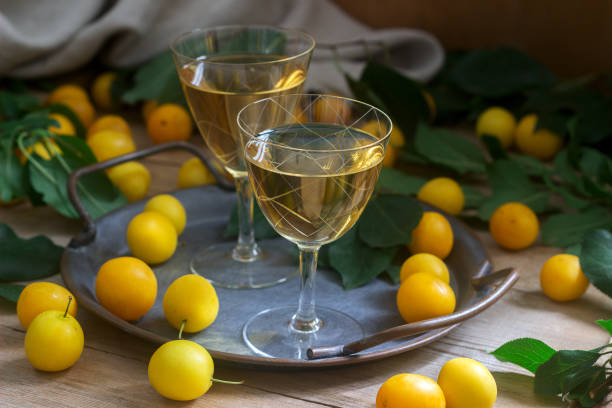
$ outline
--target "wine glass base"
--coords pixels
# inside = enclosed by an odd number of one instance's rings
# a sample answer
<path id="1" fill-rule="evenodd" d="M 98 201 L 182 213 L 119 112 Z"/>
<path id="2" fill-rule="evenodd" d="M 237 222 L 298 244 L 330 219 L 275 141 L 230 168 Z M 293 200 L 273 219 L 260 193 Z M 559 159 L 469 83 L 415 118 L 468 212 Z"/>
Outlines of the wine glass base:
<path id="1" fill-rule="evenodd" d="M 232 252 L 236 245 L 235 242 L 217 244 L 207 247 L 192 258 L 190 265 L 191 272 L 198 274 L 206 278 L 213 286 L 237 289 L 250 289 L 267 287 L 282 283 L 298 274 L 297 258 L 290 251 L 291 246 L 285 241 L 280 239 L 258 241 L 261 255 L 251 262 L 242 262 L 234 259 Z"/>
<path id="2" fill-rule="evenodd" d="M 270 358 L 278 358 L 306 360 L 308 348 L 319 346 L 331 346 L 359 340 L 364 337 L 364 331 L 360 323 L 346 314 L 329 308 L 317 307 L 316 312 L 320 322 L 320 329 L 313 333 L 306 333 L 298 332 L 290 328 L 289 323 L 297 308 L 292 306 L 264 310 L 250 318 L 246 323 L 243 329 L 243 339 L 253 353 Z"/>

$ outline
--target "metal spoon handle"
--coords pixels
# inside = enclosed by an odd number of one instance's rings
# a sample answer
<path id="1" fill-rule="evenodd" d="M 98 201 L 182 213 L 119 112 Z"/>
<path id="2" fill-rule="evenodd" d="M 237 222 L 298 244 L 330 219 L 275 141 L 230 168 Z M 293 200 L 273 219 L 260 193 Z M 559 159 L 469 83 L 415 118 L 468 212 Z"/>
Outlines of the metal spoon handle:
<path id="1" fill-rule="evenodd" d="M 491 293 L 481 300 L 464 310 L 448 315 L 394 327 L 374 334 L 357 341 L 342 345 L 314 347 L 307 350 L 308 359 L 316 359 L 351 355 L 389 341 L 418 334 L 432 330 L 457 324 L 481 312 L 496 302 L 514 285 L 519 278 L 518 272 L 512 268 L 505 268 L 484 277 L 474 279 L 472 283 L 474 287 L 481 287 L 496 280 L 505 278 Z"/>

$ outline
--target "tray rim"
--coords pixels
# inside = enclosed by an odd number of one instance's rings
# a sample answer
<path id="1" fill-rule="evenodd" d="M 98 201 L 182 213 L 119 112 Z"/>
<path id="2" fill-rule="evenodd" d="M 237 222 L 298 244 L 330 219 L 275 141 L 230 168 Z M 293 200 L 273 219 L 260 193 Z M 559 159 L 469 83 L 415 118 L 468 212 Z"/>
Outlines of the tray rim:
<path id="1" fill-rule="evenodd" d="M 299 360 L 263 357 L 262 356 L 237 354 L 207 349 L 213 358 L 219 360 L 230 363 L 258 368 L 307 369 L 339 367 L 379 360 L 422 347 L 439 339 L 458 327 L 462 323 L 458 323 L 448 327 L 432 330 L 421 335 L 414 341 L 386 349 L 347 356 L 312 360 Z M 71 247 L 69 243 L 63 251 L 60 263 L 60 274 L 67 287 L 76 298 L 80 305 L 93 314 L 127 333 L 156 344 L 162 344 L 171 340 L 165 337 L 139 327 L 114 315 L 92 299 L 82 296 L 68 271 L 67 262 L 68 252 Z M 432 205 L 424 203 L 415 198 L 420 203 L 435 210 L 459 225 L 464 229 L 466 233 L 480 245 L 486 259 L 492 267 L 492 260 L 489 252 L 475 232 L 461 220 Z M 111 211 L 93 222 L 96 224 L 100 221 L 133 205 L 138 205 L 139 201 Z M 222 191 L 217 185 L 208 185 L 183 190 L 216 189 Z M 493 268 L 489 267 L 483 277 L 492 272 Z M 167 193 L 173 195 L 182 190 L 175 190 Z"/>

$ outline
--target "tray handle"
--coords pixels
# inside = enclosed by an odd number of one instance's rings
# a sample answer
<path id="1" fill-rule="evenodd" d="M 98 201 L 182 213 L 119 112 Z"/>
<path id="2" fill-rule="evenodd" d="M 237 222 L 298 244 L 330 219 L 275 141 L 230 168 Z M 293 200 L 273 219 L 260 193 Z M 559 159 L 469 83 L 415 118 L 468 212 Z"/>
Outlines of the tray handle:
<path id="1" fill-rule="evenodd" d="M 342 345 L 314 347 L 307 350 L 308 359 L 316 359 L 351 355 L 389 341 L 426 332 L 431 330 L 458 324 L 463 321 L 481 312 L 496 302 L 514 285 L 519 278 L 518 272 L 513 268 L 505 268 L 487 275 L 487 280 L 480 278 L 472 279 L 473 286 L 480 288 L 493 281 L 505 278 L 491 293 L 481 300 L 463 311 L 444 316 L 398 326 L 368 336 L 360 340 Z"/>
<path id="2" fill-rule="evenodd" d="M 78 195 L 77 188 L 78 180 L 82 177 L 89 174 L 112 167 L 119 164 L 149 156 L 162 152 L 172 150 L 185 150 L 198 157 L 213 175 L 220 187 L 227 190 L 232 190 L 235 186 L 223 176 L 215 166 L 211 164 L 212 160 L 207 152 L 190 143 L 181 141 L 160 144 L 100 162 L 79 168 L 72 173 L 69 178 L 67 184 L 68 197 L 84 224 L 84 230 L 70 242 L 69 246 L 75 248 L 86 245 L 92 241 L 96 233 L 96 227 L 94 222 L 82 203 Z"/>

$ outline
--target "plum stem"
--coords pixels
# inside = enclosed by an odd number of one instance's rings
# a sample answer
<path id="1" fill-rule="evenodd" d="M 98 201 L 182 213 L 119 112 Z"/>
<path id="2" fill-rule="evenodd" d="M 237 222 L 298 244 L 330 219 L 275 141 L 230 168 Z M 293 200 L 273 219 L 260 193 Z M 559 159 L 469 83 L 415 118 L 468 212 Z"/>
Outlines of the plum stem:
<path id="1" fill-rule="evenodd" d="M 223 380 L 212 378 L 211 377 L 211 381 L 219 383 L 227 384 L 232 385 L 240 385 L 244 383 L 244 380 L 240 381 L 233 381 Z"/>
<path id="2" fill-rule="evenodd" d="M 184 329 L 185 325 L 187 321 L 185 318 L 181 323 L 180 329 L 179 330 L 178 339 L 181 340 L 182 338 L 182 333 Z"/>
<path id="3" fill-rule="evenodd" d="M 72 300 L 72 296 L 70 296 L 69 295 L 68 300 L 67 306 L 65 312 L 63 316 L 63 318 L 67 318 L 66 317 L 68 313 L 69 308 Z"/>

